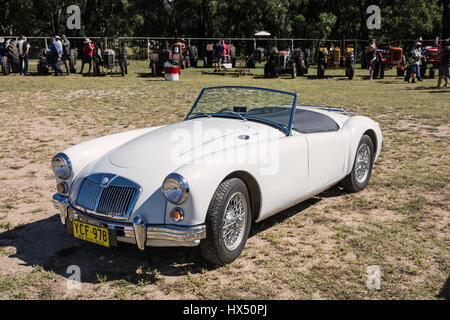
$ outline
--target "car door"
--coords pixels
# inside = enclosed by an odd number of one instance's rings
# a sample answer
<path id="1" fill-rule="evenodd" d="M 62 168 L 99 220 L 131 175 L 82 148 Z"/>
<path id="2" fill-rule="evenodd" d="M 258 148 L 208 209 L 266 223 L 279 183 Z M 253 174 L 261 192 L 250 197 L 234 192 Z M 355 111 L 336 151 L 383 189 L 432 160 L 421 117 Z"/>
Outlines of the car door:
<path id="1" fill-rule="evenodd" d="M 333 184 L 343 177 L 345 166 L 345 154 L 347 154 L 348 144 L 348 139 L 346 135 L 339 131 L 334 132 L 312 133 L 305 135 L 308 143 L 308 162 L 309 166 L 308 187 L 310 193 L 324 188 Z"/>

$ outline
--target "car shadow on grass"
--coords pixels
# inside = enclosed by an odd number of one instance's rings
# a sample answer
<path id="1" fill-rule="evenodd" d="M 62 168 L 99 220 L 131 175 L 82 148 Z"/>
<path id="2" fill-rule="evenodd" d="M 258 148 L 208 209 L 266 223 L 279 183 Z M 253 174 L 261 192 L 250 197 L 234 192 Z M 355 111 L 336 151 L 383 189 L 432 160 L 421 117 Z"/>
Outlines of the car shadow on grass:
<path id="1" fill-rule="evenodd" d="M 166 248 L 147 247 L 144 252 L 139 251 L 136 246 L 131 244 L 119 243 L 117 247 L 108 248 L 86 242 L 67 234 L 65 229 L 61 224 L 59 215 L 56 214 L 48 218 L 40 220 L 0 233 L 0 247 L 14 247 L 16 252 L 6 258 L 19 259 L 21 265 L 32 266 L 40 266 L 47 270 L 63 277 L 69 277 L 68 268 L 74 265 L 81 269 L 81 282 L 94 284 L 107 281 L 124 280 L 133 284 L 158 282 L 160 276 L 173 277 L 183 276 L 189 273 L 194 274 L 218 268 L 204 261 L 199 247 L 186 248 L 182 247 Z M 339 188 L 335 187 L 315 197 L 300 203 L 281 212 L 259 223 L 253 225 L 250 235 L 252 237 L 296 215 L 325 198 L 338 196 L 343 193 Z"/>

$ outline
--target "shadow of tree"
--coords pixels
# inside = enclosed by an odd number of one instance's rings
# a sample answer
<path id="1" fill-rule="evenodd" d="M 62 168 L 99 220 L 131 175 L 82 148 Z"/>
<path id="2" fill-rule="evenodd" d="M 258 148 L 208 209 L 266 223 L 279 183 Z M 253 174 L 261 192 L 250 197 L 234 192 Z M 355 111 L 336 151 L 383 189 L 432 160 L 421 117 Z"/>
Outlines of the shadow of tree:
<path id="1" fill-rule="evenodd" d="M 80 266 L 82 282 L 89 283 L 98 283 L 102 281 L 125 280 L 131 283 L 138 283 L 142 280 L 149 284 L 158 281 L 158 274 L 171 277 L 185 275 L 189 272 L 193 274 L 199 273 L 205 270 L 212 270 L 218 267 L 209 264 L 203 260 L 199 247 L 188 248 L 180 247 L 167 248 L 147 247 L 144 252 L 140 252 L 135 245 L 119 243 L 118 247 L 108 248 L 88 243 L 68 235 L 60 222 L 59 214 L 35 222 L 0 233 L 0 247 L 16 247 L 16 253 L 9 258 L 17 258 L 23 261 L 23 265 L 37 265 L 64 277 L 68 277 L 67 268 L 72 265 Z M 340 196 L 343 192 L 340 188 L 334 187 L 316 197 L 300 203 L 281 212 L 259 223 L 253 225 L 250 235 L 252 237 L 295 215 L 299 214 L 309 207 L 316 204 L 323 198 Z"/>

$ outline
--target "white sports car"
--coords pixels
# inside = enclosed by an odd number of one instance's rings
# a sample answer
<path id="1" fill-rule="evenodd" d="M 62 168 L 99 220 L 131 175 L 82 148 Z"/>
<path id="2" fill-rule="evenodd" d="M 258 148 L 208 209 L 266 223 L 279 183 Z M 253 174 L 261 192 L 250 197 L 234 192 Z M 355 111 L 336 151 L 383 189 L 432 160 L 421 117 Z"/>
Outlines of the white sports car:
<path id="1" fill-rule="evenodd" d="M 106 136 L 79 144 L 57 154 L 51 161 L 57 182 L 57 192 L 52 199 L 68 232 L 76 237 L 104 246 L 115 246 L 119 242 L 135 243 L 141 251 L 147 246 L 200 246 L 205 260 L 220 265 L 231 263 L 239 256 L 245 245 L 251 225 L 315 195 L 339 183 L 349 192 L 356 192 L 365 188 L 369 181 L 373 164 L 381 151 L 382 135 L 379 125 L 369 118 L 331 107 L 297 106 L 297 94 L 262 88 L 230 86 L 203 88 L 184 121 L 172 125 L 142 129 Z"/>

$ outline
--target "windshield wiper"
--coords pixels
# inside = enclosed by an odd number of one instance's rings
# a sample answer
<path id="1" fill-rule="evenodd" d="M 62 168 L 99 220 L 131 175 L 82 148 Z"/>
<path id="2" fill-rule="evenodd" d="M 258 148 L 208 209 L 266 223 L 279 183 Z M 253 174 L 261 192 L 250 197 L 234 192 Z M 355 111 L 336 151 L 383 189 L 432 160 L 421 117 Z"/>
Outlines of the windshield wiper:
<path id="1" fill-rule="evenodd" d="M 241 117 L 242 120 L 247 121 L 247 120 L 241 113 L 233 111 L 226 109 L 224 109 L 219 112 L 221 113 L 229 113 L 237 115 L 240 117 Z"/>
<path id="2" fill-rule="evenodd" d="M 197 116 L 206 116 L 211 119 L 212 119 L 212 117 L 209 113 L 199 112 L 194 112 L 196 113 L 192 113 L 192 115 Z"/>

